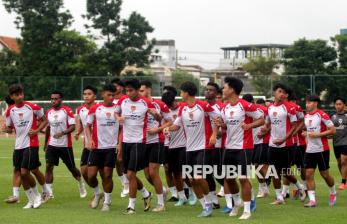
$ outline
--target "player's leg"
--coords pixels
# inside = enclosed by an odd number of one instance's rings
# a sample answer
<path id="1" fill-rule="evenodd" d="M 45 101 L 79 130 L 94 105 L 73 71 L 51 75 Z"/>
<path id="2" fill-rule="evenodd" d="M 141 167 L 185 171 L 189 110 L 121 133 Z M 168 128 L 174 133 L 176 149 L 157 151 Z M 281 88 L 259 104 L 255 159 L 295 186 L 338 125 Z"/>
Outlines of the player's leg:
<path id="1" fill-rule="evenodd" d="M 272 177 L 273 182 L 273 186 L 275 190 L 276 196 L 276 200 L 271 204 L 277 205 L 284 204 L 284 199 L 282 194 L 281 185 L 281 179 L 283 164 L 282 160 L 281 155 L 280 149 L 270 147 L 269 151 L 270 153 L 270 164 L 275 167 L 276 175 Z"/>
<path id="2" fill-rule="evenodd" d="M 311 207 L 315 207 L 316 205 L 315 188 L 314 173 L 315 175 L 315 168 L 310 168 L 314 166 L 310 161 L 310 165 L 307 158 L 306 160 L 308 165 L 306 165 L 306 170 L 305 168 L 306 174 L 307 192 L 308 192 L 309 202 L 303 206 L 310 208 Z M 310 160 L 312 160 L 311 158 Z"/>
<path id="3" fill-rule="evenodd" d="M 111 149 L 106 149 L 108 150 L 104 150 L 103 154 L 104 154 L 103 158 L 104 166 L 104 172 L 102 178 L 102 183 L 104 191 L 104 195 L 105 195 L 102 211 L 109 211 L 109 207 L 111 203 L 111 199 L 113 188 L 113 169 L 115 168 L 116 162 L 116 154 L 115 150 Z"/>
<path id="4" fill-rule="evenodd" d="M 329 171 L 330 167 L 329 163 L 330 157 L 330 150 L 319 153 L 319 156 L 317 156 L 317 161 L 320 174 L 322 176 L 329 188 L 329 195 L 330 193 L 329 200 L 329 204 L 330 206 L 334 206 L 336 203 L 336 191 L 334 179 L 330 174 Z"/>
<path id="5" fill-rule="evenodd" d="M 345 153 L 341 154 L 341 169 L 342 183 L 339 187 L 340 190 L 343 190 L 347 188 L 346 180 L 347 178 L 347 152 L 343 152 Z M 345 150 L 347 150 L 346 148 Z"/>
<path id="6" fill-rule="evenodd" d="M 59 155 L 58 148 L 54 147 L 49 145 L 46 150 L 45 153 L 46 162 L 45 179 L 46 184 L 48 192 L 48 193 L 44 199 L 44 201 L 48 201 L 49 199 L 54 198 L 53 189 L 53 182 L 54 178 L 53 174 L 54 166 L 58 166 L 59 164 Z"/>
<path id="7" fill-rule="evenodd" d="M 175 188 L 174 176 L 173 172 L 170 172 L 169 163 L 169 148 L 168 146 L 164 146 L 164 160 L 163 165 L 165 173 L 165 177 L 167 185 L 169 188 L 171 194 L 171 198 L 167 201 L 172 202 L 177 202 L 178 200 L 178 196 L 176 186 Z"/>
<path id="8" fill-rule="evenodd" d="M 89 150 L 85 148 L 84 148 L 82 152 L 80 164 L 80 168 L 81 174 L 85 182 L 88 184 L 88 162 L 90 154 L 90 150 Z"/>
<path id="9" fill-rule="evenodd" d="M 182 206 L 188 202 L 188 200 L 185 194 L 183 186 L 182 171 L 183 160 L 184 162 L 185 160 L 185 148 L 177 148 L 175 149 L 169 149 L 167 152 L 168 172 L 173 174 L 173 179 L 174 185 L 177 190 L 178 194 L 178 200 L 175 206 Z"/>
<path id="10" fill-rule="evenodd" d="M 101 156 L 99 151 L 94 150 L 90 152 L 90 157 L 88 163 L 88 182 L 89 186 L 93 189 L 94 195 L 93 199 L 90 203 L 90 207 L 94 209 L 97 208 L 103 196 L 103 194 L 99 186 L 97 176 L 99 169 L 104 169 L 103 164 L 101 160 Z"/>
<path id="11" fill-rule="evenodd" d="M 123 198 L 126 197 L 129 193 L 129 182 L 127 176 L 125 171 L 124 173 L 123 167 L 122 154 L 122 150 L 118 150 L 117 152 L 116 165 L 116 169 L 117 175 L 122 185 L 122 190 L 120 195 L 122 199 Z"/>
<path id="12" fill-rule="evenodd" d="M 13 168 L 12 181 L 13 191 L 13 195 L 9 196 L 8 198 L 4 200 L 7 203 L 19 203 L 20 191 L 21 182 L 20 161 L 21 161 L 20 150 L 14 150 L 13 155 Z"/>

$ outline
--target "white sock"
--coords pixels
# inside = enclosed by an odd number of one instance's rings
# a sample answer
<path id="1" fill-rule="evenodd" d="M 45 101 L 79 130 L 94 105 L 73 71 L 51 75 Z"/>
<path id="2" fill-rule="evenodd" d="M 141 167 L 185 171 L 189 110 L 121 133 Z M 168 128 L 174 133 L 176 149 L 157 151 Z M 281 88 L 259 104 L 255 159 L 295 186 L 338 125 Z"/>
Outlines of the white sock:
<path id="1" fill-rule="evenodd" d="M 214 204 L 219 204 L 218 198 L 215 191 L 211 191 L 210 193 L 209 191 L 209 196 Z"/>
<path id="2" fill-rule="evenodd" d="M 43 183 L 42 188 L 43 193 L 49 193 L 49 191 L 47 185 L 48 184 L 44 184 Z"/>
<path id="3" fill-rule="evenodd" d="M 191 187 L 187 188 L 189 189 L 189 195 L 195 195 L 195 194 L 192 188 Z"/>
<path id="4" fill-rule="evenodd" d="M 251 200 L 254 201 L 255 200 L 254 191 L 253 193 L 253 189 L 252 187 L 251 194 Z"/>
<path id="5" fill-rule="evenodd" d="M 232 204 L 232 195 L 230 194 L 225 194 L 225 196 L 226 204 L 228 208 L 232 208 L 233 207 Z"/>
<path id="6" fill-rule="evenodd" d="M 146 198 L 150 195 L 149 194 L 148 190 L 144 187 L 138 191 L 142 192 L 141 193 L 143 198 Z"/>
<path id="7" fill-rule="evenodd" d="M 235 206 L 236 205 L 240 205 L 242 202 L 240 196 L 240 192 L 239 192 L 235 194 L 232 194 L 232 197 L 234 201 Z"/>
<path id="8" fill-rule="evenodd" d="M 40 195 L 39 191 L 38 193 L 37 185 L 34 186 L 36 187 L 31 188 L 32 192 L 35 197 L 39 197 Z"/>
<path id="9" fill-rule="evenodd" d="M 244 213 L 250 213 L 250 206 L 251 202 L 249 201 L 245 202 L 247 201 L 244 201 Z"/>
<path id="10" fill-rule="evenodd" d="M 106 193 L 105 191 L 104 195 L 105 199 L 104 197 L 104 204 L 106 204 L 110 205 L 111 203 L 111 199 L 112 193 Z"/>
<path id="11" fill-rule="evenodd" d="M 84 185 L 83 180 L 81 179 L 79 180 L 78 181 L 79 186 L 81 189 Z"/>
<path id="12" fill-rule="evenodd" d="M 261 186 L 262 192 L 268 192 L 269 191 L 268 188 L 267 184 L 265 182 L 260 184 Z"/>
<path id="13" fill-rule="evenodd" d="M 47 184 L 46 182 L 47 191 L 49 194 L 53 194 L 53 191 L 52 184 Z"/>
<path id="14" fill-rule="evenodd" d="M 178 195 L 179 199 L 183 200 L 187 200 L 184 190 L 180 191 L 179 190 Z"/>
<path id="15" fill-rule="evenodd" d="M 183 183 L 183 187 L 184 189 L 188 189 L 189 187 L 184 181 Z"/>
<path id="16" fill-rule="evenodd" d="M 305 180 L 303 183 L 303 190 L 307 190 L 307 182 Z"/>
<path id="17" fill-rule="evenodd" d="M 289 185 L 283 185 L 282 192 L 283 195 L 287 195 L 285 194 L 289 193 Z"/>
<path id="18" fill-rule="evenodd" d="M 170 192 L 172 196 L 173 197 L 177 198 L 178 197 L 176 187 L 170 187 L 169 190 L 170 188 Z"/>
<path id="19" fill-rule="evenodd" d="M 136 198 L 129 198 L 128 208 L 133 208 L 131 209 L 135 210 Z"/>
<path id="20" fill-rule="evenodd" d="M 284 201 L 284 200 L 281 189 L 275 189 L 276 196 L 277 200 Z"/>
<path id="21" fill-rule="evenodd" d="M 164 199 L 163 194 L 157 194 L 157 202 L 158 206 L 164 206 Z"/>
<path id="22" fill-rule="evenodd" d="M 209 194 L 205 195 L 204 194 L 205 204 L 212 204 L 212 199 Z"/>
<path id="23" fill-rule="evenodd" d="M 33 200 L 31 189 L 27 189 L 29 190 L 25 190 L 25 193 L 27 197 L 29 202 L 32 202 Z"/>
<path id="24" fill-rule="evenodd" d="M 19 198 L 20 196 L 20 192 L 19 187 L 13 187 L 13 196 Z"/>
<path id="25" fill-rule="evenodd" d="M 199 199 L 200 204 L 201 204 L 203 209 L 205 209 L 205 198 L 203 197 Z"/>
<path id="26" fill-rule="evenodd" d="M 308 196 L 310 201 L 314 201 L 315 202 L 316 201 L 315 196 L 315 191 L 309 190 L 308 192 Z"/>
<path id="27" fill-rule="evenodd" d="M 123 176 L 119 176 L 120 182 L 123 184 L 121 185 L 129 184 L 128 178 L 127 178 L 126 174 L 121 175 Z"/>
<path id="28" fill-rule="evenodd" d="M 98 185 L 97 187 L 93 188 L 94 195 L 100 195 L 101 193 L 101 191 Z"/>
<path id="29" fill-rule="evenodd" d="M 225 187 L 221 186 L 220 191 L 222 193 L 224 193 L 224 188 Z"/>
<path id="30" fill-rule="evenodd" d="M 334 184 L 333 186 L 329 188 L 330 192 L 330 194 L 336 194 L 336 189 Z"/>
<path id="31" fill-rule="evenodd" d="M 298 181 L 294 184 L 298 190 L 301 190 L 305 187 Z"/>

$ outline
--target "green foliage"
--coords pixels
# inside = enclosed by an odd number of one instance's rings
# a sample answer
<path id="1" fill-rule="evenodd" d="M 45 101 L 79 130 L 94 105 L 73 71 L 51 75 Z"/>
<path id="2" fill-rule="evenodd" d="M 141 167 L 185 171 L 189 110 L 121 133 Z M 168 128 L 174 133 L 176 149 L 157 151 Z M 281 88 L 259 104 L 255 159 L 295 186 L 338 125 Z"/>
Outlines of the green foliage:
<path id="1" fill-rule="evenodd" d="M 174 86 L 178 91 L 180 88 L 181 84 L 187 81 L 193 82 L 197 87 L 199 91 L 198 90 L 199 94 L 202 94 L 203 92 L 203 88 L 201 88 L 199 79 L 196 78 L 192 75 L 185 71 L 181 70 L 177 70 L 172 73 L 172 86 Z"/>

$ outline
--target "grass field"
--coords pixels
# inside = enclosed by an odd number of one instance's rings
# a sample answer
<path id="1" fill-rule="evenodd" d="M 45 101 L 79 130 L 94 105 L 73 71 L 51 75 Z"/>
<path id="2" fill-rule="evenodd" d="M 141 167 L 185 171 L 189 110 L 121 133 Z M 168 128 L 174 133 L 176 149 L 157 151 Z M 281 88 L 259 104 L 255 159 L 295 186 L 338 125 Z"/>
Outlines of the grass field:
<path id="1" fill-rule="evenodd" d="M 200 213 L 201 209 L 199 204 L 193 207 L 187 206 L 178 208 L 173 206 L 173 203 L 167 203 L 167 211 L 160 214 L 154 214 L 150 212 L 144 213 L 142 199 L 138 196 L 136 209 L 137 215 L 129 216 L 122 215 L 122 211 L 126 208 L 128 202 L 127 198 L 121 199 L 119 195 L 120 191 L 120 183 L 118 178 L 114 178 L 115 188 L 112 198 L 112 205 L 110 213 L 103 213 L 99 210 L 93 210 L 88 208 L 88 202 L 93 193 L 88 188 L 88 197 L 80 200 L 77 184 L 63 164 L 60 166 L 55 168 L 54 192 L 55 198 L 42 206 L 40 209 L 23 210 L 22 208 L 27 201 L 23 191 L 21 188 L 21 200 L 20 204 L 14 204 L 10 205 L 0 202 L 0 223 L 47 223 L 51 224 L 60 223 L 101 223 L 99 224 L 111 223 L 211 223 L 215 224 L 220 223 L 292 223 L 346 223 L 347 217 L 347 191 L 343 192 L 338 192 L 337 205 L 332 208 L 328 206 L 328 188 L 319 176 L 317 176 L 317 197 L 318 207 L 311 209 L 307 209 L 303 207 L 303 202 L 288 200 L 285 206 L 273 206 L 269 204 L 272 200 L 274 195 L 273 189 L 269 198 L 257 200 L 257 208 L 250 221 L 240 221 L 236 218 L 232 218 L 220 213 L 218 209 L 214 211 L 213 217 L 203 219 L 195 217 Z M 0 137 L 0 199 L 4 199 L 12 193 L 11 177 L 12 173 L 12 150 L 15 139 Z M 341 182 L 337 171 L 335 159 L 331 153 L 331 170 L 337 183 Z M 76 164 L 79 164 L 79 160 L 81 152 L 81 142 L 74 142 Z M 44 165 L 44 155 L 41 149 L 40 156 L 42 164 L 42 172 Z M 153 192 L 153 188 L 144 181 L 149 189 Z M 225 204 L 224 199 L 220 199 L 223 208 Z M 152 206 L 155 206 L 156 198 L 152 202 Z M 141 172 L 141 180 L 145 180 Z M 255 187 L 257 190 L 257 183 Z"/>

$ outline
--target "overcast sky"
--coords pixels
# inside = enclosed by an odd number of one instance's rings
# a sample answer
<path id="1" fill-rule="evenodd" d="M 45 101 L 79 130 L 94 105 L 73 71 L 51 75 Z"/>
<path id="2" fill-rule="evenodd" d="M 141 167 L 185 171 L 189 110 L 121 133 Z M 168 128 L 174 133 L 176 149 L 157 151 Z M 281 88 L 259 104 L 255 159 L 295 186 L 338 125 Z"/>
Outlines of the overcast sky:
<path id="1" fill-rule="evenodd" d="M 179 52 L 179 56 L 188 58 L 184 63 L 199 64 L 206 68 L 212 68 L 217 67 L 222 54 L 220 47 L 244 44 L 271 43 L 291 44 L 294 40 L 304 37 L 308 39 L 326 39 L 338 33 L 341 28 L 347 28 L 347 0 L 331 0 L 327 1 L 321 0 L 124 0 L 122 15 L 127 16 L 134 10 L 146 17 L 155 30 L 151 36 L 157 39 L 174 39 Z M 72 12 L 75 21 L 72 27 L 85 34 L 83 25 L 85 22 L 80 15 L 85 13 L 85 0 L 64 0 L 66 8 Z M 9 15 L 5 10 L 0 0 L 0 35 L 15 36 L 21 36 L 14 24 L 14 15 Z"/>

